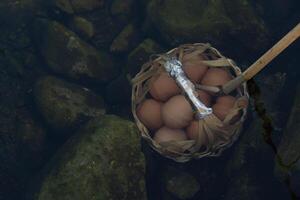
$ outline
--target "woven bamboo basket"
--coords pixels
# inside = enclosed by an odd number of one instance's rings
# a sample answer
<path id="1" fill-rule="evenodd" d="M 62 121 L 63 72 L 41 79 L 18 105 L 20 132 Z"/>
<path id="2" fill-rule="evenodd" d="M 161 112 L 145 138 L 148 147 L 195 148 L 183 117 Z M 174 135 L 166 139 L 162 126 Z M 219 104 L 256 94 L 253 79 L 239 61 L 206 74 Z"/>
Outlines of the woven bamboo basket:
<path id="1" fill-rule="evenodd" d="M 225 57 L 216 49 L 209 44 L 197 43 L 182 45 L 163 54 L 150 57 L 150 60 L 142 66 L 140 71 L 132 81 L 132 112 L 139 130 L 142 138 L 146 140 L 152 148 L 163 156 L 174 160 L 178 162 L 186 162 L 192 159 L 197 159 L 209 156 L 219 156 L 222 152 L 222 151 L 231 146 L 238 137 L 241 131 L 243 123 L 245 119 L 247 111 L 247 105 L 243 102 L 247 102 L 249 97 L 246 85 L 246 83 L 243 84 L 232 93 L 237 99 L 235 105 L 223 121 L 219 120 L 213 113 L 203 119 L 199 120 L 199 135 L 204 133 L 208 141 L 204 145 L 199 136 L 197 140 L 187 140 L 178 142 L 172 141 L 162 144 L 157 142 L 152 139 L 150 131 L 145 126 L 139 119 L 136 112 L 138 105 L 146 99 L 150 97 L 149 91 L 152 81 L 158 77 L 160 73 L 165 72 L 163 65 L 166 57 L 176 57 L 180 62 L 185 54 L 196 55 L 202 55 L 209 59 L 201 61 L 209 67 L 209 68 L 214 67 L 222 68 L 228 70 L 234 77 L 240 75 L 241 71 L 232 60 Z M 242 114 L 240 118 L 232 124 L 231 121 L 237 113 Z"/>

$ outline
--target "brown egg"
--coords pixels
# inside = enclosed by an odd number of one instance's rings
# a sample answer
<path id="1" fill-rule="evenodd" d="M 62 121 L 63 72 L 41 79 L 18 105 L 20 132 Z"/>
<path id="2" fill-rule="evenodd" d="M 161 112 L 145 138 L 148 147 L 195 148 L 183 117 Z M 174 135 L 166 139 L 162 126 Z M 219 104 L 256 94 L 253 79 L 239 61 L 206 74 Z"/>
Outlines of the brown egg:
<path id="1" fill-rule="evenodd" d="M 175 95 L 180 94 L 181 90 L 180 89 L 177 85 L 175 81 L 166 73 L 162 73 L 159 77 L 159 78 L 154 81 L 151 86 L 149 91 L 152 97 L 157 100 L 162 101 L 166 101 L 171 97 Z"/>
<path id="2" fill-rule="evenodd" d="M 208 67 L 200 61 L 204 60 L 200 57 L 197 58 L 199 59 L 187 60 L 183 60 L 183 69 L 187 76 L 191 81 L 195 83 L 199 83 L 200 81 L 203 77 L 208 69 Z"/>
<path id="3" fill-rule="evenodd" d="M 187 139 L 185 132 L 181 129 L 173 129 L 163 126 L 165 127 L 160 128 L 155 134 L 153 139 L 158 143 L 164 142 L 175 141 L 182 141 Z"/>
<path id="4" fill-rule="evenodd" d="M 188 139 L 196 140 L 200 140 L 197 142 L 204 144 L 202 145 L 207 144 L 208 140 L 206 134 L 204 133 L 199 133 L 199 122 L 195 120 L 193 120 L 188 127 L 187 126 L 186 132 Z"/>
<path id="5" fill-rule="evenodd" d="M 207 106 L 211 106 L 211 97 L 207 92 L 200 90 L 197 91 L 198 95 L 198 99 Z"/>
<path id="6" fill-rule="evenodd" d="M 152 99 L 147 99 L 149 100 L 145 100 L 142 104 L 140 104 L 137 110 L 137 115 L 140 120 L 148 129 L 153 130 L 159 129 L 163 124 L 161 116 L 161 113 L 162 103 Z"/>
<path id="7" fill-rule="evenodd" d="M 183 128 L 188 125 L 193 118 L 193 112 L 192 108 L 190 104 L 185 98 L 183 95 L 178 95 L 171 98 L 163 105 L 162 110 L 162 117 L 164 124 L 170 128 Z"/>
<path id="8" fill-rule="evenodd" d="M 218 86 L 223 85 L 232 79 L 232 78 L 231 74 L 227 71 L 223 69 L 217 68 L 212 68 L 208 69 L 201 82 L 201 84 L 205 85 L 214 86 Z"/>
<path id="9" fill-rule="evenodd" d="M 218 98 L 217 99 L 216 104 L 212 106 L 213 110 L 213 113 L 222 121 L 223 121 L 229 112 L 233 107 L 235 103 L 236 100 L 237 99 L 232 96 L 222 96 Z"/>

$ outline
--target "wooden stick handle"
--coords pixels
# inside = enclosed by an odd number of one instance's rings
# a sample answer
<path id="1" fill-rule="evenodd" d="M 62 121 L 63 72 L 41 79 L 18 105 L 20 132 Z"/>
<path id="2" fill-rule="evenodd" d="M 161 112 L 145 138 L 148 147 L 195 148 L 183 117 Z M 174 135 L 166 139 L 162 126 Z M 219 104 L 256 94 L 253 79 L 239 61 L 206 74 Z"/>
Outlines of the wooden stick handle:
<path id="1" fill-rule="evenodd" d="M 269 50 L 263 55 L 245 71 L 239 76 L 223 85 L 222 88 L 222 92 L 226 94 L 228 94 L 244 82 L 249 80 L 263 69 L 269 63 L 293 42 L 300 37 L 300 22 L 298 25 L 287 34 Z"/>
<path id="2" fill-rule="evenodd" d="M 250 79 L 258 73 L 269 63 L 285 49 L 292 43 L 300 36 L 300 23 L 286 35 L 269 50 L 263 55 L 254 63 L 244 72 L 243 73 L 244 78 L 246 81 Z"/>

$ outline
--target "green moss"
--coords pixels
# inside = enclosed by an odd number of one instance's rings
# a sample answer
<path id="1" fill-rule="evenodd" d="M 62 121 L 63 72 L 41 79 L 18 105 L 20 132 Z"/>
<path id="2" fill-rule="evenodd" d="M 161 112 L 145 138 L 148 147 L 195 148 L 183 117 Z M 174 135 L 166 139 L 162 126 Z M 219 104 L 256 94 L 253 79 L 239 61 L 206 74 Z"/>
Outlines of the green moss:
<path id="1" fill-rule="evenodd" d="M 138 130 L 132 122 L 127 121 L 115 116 L 106 116 L 106 117 L 92 121 L 77 135 L 73 137 L 59 153 L 54 162 L 54 167 L 42 185 L 42 187 L 37 199 L 42 200 L 53 200 L 58 198 L 62 200 L 72 199 L 76 200 L 89 199 L 101 200 L 114 199 L 139 200 L 145 199 L 144 166 L 144 159 L 140 149 L 140 139 L 138 135 Z"/>
<path id="2" fill-rule="evenodd" d="M 36 85 L 35 92 L 35 97 L 37 105 L 40 111 L 44 117 L 47 123 L 53 128 L 59 130 L 73 129 L 75 127 L 91 118 L 103 115 L 105 111 L 103 99 L 101 97 L 94 94 L 90 91 L 86 90 L 78 85 L 69 83 L 59 79 L 50 76 L 40 79 Z"/>

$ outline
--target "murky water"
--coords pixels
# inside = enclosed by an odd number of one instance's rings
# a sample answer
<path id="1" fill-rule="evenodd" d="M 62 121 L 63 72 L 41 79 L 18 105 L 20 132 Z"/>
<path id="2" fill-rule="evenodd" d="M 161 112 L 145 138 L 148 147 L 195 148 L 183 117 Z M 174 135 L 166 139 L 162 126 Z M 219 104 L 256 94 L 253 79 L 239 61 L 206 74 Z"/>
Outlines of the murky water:
<path id="1" fill-rule="evenodd" d="M 49 195 L 46 191 L 40 192 L 52 177 L 46 174 L 60 174 L 63 161 L 52 159 L 72 136 L 80 130 L 90 121 L 101 116 L 104 110 L 109 114 L 117 115 L 133 121 L 131 113 L 131 86 L 129 81 L 139 70 L 141 65 L 148 60 L 150 55 L 167 51 L 183 43 L 202 42 L 209 42 L 226 56 L 230 57 L 244 70 L 264 52 L 300 21 L 299 4 L 297 0 L 277 1 L 237 0 L 226 2 L 221 0 L 213 1 L 147 0 L 93 0 L 89 1 L 71 0 L 57 0 L 49 1 L 29 0 L 13 1 L 3 0 L 0 4 L 0 166 L 0 200 L 45 199 L 85 199 L 97 194 L 100 183 L 95 179 L 93 183 L 78 183 L 89 190 L 80 191 L 68 186 L 74 183 L 66 181 L 61 185 L 70 191 L 61 191 L 53 186 L 57 193 Z M 284 138 L 287 132 L 296 132 L 297 124 L 297 98 L 299 94 L 299 59 L 300 45 L 298 40 L 288 48 L 248 84 L 251 101 L 249 112 L 243 131 L 237 141 L 219 157 L 204 158 L 186 163 L 176 163 L 157 154 L 142 140 L 142 147 L 146 161 L 146 180 L 147 196 L 149 200 L 204 199 L 212 200 L 223 199 L 300 199 L 299 181 L 300 177 L 299 159 L 295 159 L 300 149 L 299 137 L 295 134 Z M 120 172 L 116 172 L 109 181 L 108 188 L 118 190 L 127 200 L 132 195 L 140 194 L 140 190 L 128 189 L 126 180 L 118 179 Z M 111 187 L 111 183 L 122 183 L 127 190 L 127 194 L 117 186 Z M 66 192 L 72 194 L 72 189 L 78 193 L 77 197 L 62 197 Z M 91 177 L 99 175 L 91 164 Z M 85 165 L 83 157 L 80 163 L 74 163 L 74 167 Z M 49 79 L 40 79 L 43 77 L 53 77 Z M 75 151 L 69 155 L 77 155 Z M 137 159 L 132 163 L 141 161 Z M 76 177 L 73 173 L 70 177 Z"/>

